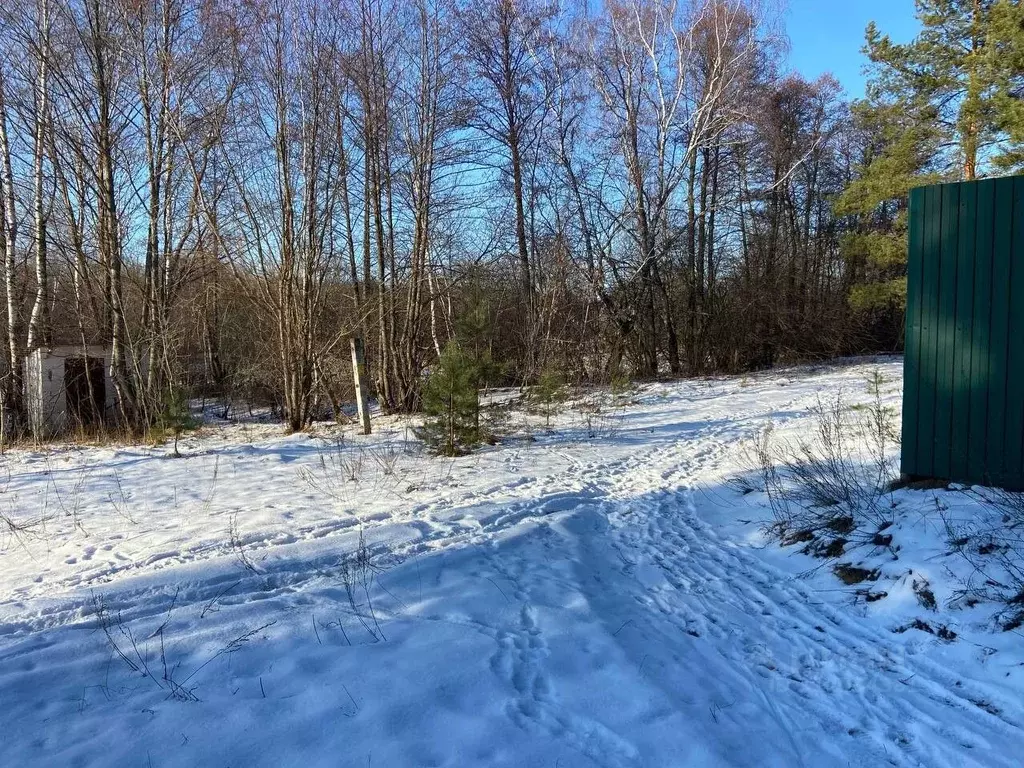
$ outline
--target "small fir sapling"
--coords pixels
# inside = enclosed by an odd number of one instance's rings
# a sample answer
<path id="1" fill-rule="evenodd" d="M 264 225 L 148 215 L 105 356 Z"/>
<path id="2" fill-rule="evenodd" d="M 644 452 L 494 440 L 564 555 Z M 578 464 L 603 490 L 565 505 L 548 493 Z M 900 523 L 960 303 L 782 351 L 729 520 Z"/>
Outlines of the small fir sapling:
<path id="1" fill-rule="evenodd" d="M 454 339 L 446 345 L 436 365 L 430 373 L 423 390 L 423 409 L 427 417 L 422 427 L 417 430 L 417 435 L 436 453 L 447 456 L 457 456 L 470 451 L 482 441 L 480 422 L 480 407 L 478 391 L 479 365 Z"/>
<path id="2" fill-rule="evenodd" d="M 568 391 L 564 374 L 558 368 L 548 365 L 542 372 L 531 394 L 531 398 L 537 405 L 540 411 L 545 417 L 545 426 L 550 427 L 551 416 L 558 412 L 558 408 L 568 397 Z"/>
<path id="3" fill-rule="evenodd" d="M 186 431 L 196 428 L 197 424 L 191 412 L 188 400 L 183 390 L 173 386 L 166 394 L 164 406 L 157 419 L 157 426 L 165 433 L 171 433 L 173 437 L 173 456 L 177 458 L 181 457 L 178 447 L 179 438 Z"/>

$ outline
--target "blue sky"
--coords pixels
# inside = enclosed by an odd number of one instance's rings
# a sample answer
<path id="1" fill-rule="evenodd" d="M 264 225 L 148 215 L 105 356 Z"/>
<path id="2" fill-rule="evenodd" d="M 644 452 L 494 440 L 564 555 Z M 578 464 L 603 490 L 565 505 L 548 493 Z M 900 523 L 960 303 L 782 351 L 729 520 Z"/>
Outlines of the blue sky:
<path id="1" fill-rule="evenodd" d="M 864 39 L 864 31 L 869 21 L 874 20 L 881 31 L 899 42 L 909 41 L 917 31 L 913 0 L 789 0 L 789 8 L 785 15 L 786 28 L 791 41 L 790 67 L 811 80 L 828 71 L 835 75 L 851 97 L 857 98 L 863 95 L 864 77 L 861 71 L 866 59 L 860 52 Z"/>

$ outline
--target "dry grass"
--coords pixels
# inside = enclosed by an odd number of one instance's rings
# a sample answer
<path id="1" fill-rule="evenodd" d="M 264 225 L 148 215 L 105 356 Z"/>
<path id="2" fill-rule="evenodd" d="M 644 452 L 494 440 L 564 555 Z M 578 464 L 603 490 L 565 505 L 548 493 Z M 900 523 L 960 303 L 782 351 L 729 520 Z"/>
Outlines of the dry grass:
<path id="1" fill-rule="evenodd" d="M 850 408 L 841 393 L 830 399 L 820 399 L 813 410 L 814 429 L 810 436 L 793 439 L 779 437 L 770 424 L 758 433 L 748 448 L 748 460 L 751 470 L 734 482 L 742 492 L 763 491 L 767 496 L 773 519 L 768 528 L 786 544 L 806 542 L 811 553 L 826 557 L 839 557 L 853 545 L 890 546 L 891 538 L 882 533 L 893 521 L 892 481 L 898 474 L 897 460 L 899 435 L 894 411 L 882 403 L 879 382 L 868 381 L 872 400 L 866 405 Z"/>

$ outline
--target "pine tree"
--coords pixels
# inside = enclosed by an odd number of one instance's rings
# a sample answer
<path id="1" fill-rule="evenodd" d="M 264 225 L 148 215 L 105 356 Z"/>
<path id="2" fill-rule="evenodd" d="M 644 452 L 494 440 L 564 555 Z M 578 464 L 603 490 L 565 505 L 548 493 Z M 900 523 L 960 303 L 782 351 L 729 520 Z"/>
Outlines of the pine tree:
<path id="1" fill-rule="evenodd" d="M 192 415 L 186 395 L 180 388 L 173 387 L 166 392 L 164 406 L 157 419 L 157 427 L 165 432 L 170 432 L 173 436 L 173 456 L 178 458 L 182 457 L 178 449 L 179 438 L 184 432 L 197 426 L 196 422 Z"/>
<path id="2" fill-rule="evenodd" d="M 912 187 L 942 179 L 940 175 L 930 170 L 937 152 L 939 138 L 929 123 L 897 104 L 865 102 L 854 105 L 854 118 L 863 143 L 857 175 L 836 201 L 836 214 L 851 217 L 852 228 L 842 239 L 842 249 L 851 283 L 849 300 L 854 309 L 863 311 L 887 307 L 902 308 L 906 300 L 907 194 Z"/>
<path id="3" fill-rule="evenodd" d="M 463 351 L 474 362 L 476 373 L 476 383 L 478 389 L 486 388 L 502 375 L 502 370 L 494 361 L 492 353 L 495 320 L 486 299 L 471 295 L 463 312 L 455 321 L 455 334 Z"/>
<path id="4" fill-rule="evenodd" d="M 453 340 L 446 345 L 436 365 L 430 374 L 423 390 L 423 408 L 427 417 L 424 424 L 416 433 L 432 449 L 440 455 L 451 456 L 463 455 L 482 441 L 480 422 L 480 408 L 477 383 L 479 375 L 477 364 L 458 342 Z"/>
<path id="5" fill-rule="evenodd" d="M 994 81 L 992 104 L 993 117 L 999 129 L 1005 133 L 1006 142 L 993 157 L 994 165 L 1002 170 L 1017 171 L 1024 169 L 1024 8 L 1018 0 L 999 0 L 993 6 L 991 16 L 991 28 L 986 53 L 986 62 Z"/>
<path id="6" fill-rule="evenodd" d="M 921 123 L 928 123 L 952 149 L 945 172 L 950 178 L 972 180 L 980 175 L 980 163 L 986 151 L 1000 137 L 991 105 L 996 78 L 987 49 L 992 33 L 994 0 L 917 0 L 917 17 L 921 24 L 920 34 L 907 44 L 895 44 L 872 23 L 867 27 L 865 52 L 874 66 L 867 92 L 869 103 L 886 102 L 898 106 Z"/>
<path id="7" fill-rule="evenodd" d="M 473 368 L 473 380 L 479 393 L 504 376 L 503 366 L 495 362 L 492 353 L 495 320 L 488 301 L 471 291 L 464 311 L 455 321 L 455 336 L 463 352 L 468 358 Z M 500 419 L 500 413 L 491 409 L 486 420 L 482 420 L 483 409 L 477 407 L 475 424 L 480 442 L 492 441 Z"/>
<path id="8" fill-rule="evenodd" d="M 836 213 L 851 217 L 854 226 L 843 242 L 844 255 L 853 281 L 850 292 L 851 305 L 858 310 L 876 310 L 885 306 L 903 309 L 906 290 L 905 263 L 906 259 L 907 193 L 912 187 L 949 179 L 975 179 L 982 160 L 1001 135 L 993 107 L 996 79 L 988 49 L 992 33 L 994 0 L 918 0 L 916 4 L 921 31 L 910 43 L 896 44 L 872 23 L 867 27 L 864 51 L 872 66 L 865 99 L 854 106 L 854 118 L 863 142 L 863 153 L 854 179 L 836 202 Z"/>
<path id="9" fill-rule="evenodd" d="M 551 416 L 557 412 L 558 408 L 568 397 L 565 377 L 561 370 L 549 364 L 542 372 L 536 385 L 530 393 L 531 399 L 538 406 L 541 413 L 545 416 L 546 426 L 550 427 Z"/>

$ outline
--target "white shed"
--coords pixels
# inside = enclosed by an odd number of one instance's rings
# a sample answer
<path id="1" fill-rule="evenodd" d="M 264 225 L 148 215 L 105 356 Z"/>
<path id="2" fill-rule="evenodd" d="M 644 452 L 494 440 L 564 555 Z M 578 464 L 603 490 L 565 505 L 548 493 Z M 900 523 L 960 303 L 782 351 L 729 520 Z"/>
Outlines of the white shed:
<path id="1" fill-rule="evenodd" d="M 102 346 L 68 346 L 35 349 L 26 356 L 24 370 L 27 414 L 32 432 L 37 437 L 50 436 L 78 428 L 100 424 L 112 414 L 115 406 L 115 391 L 110 373 L 110 349 Z"/>

